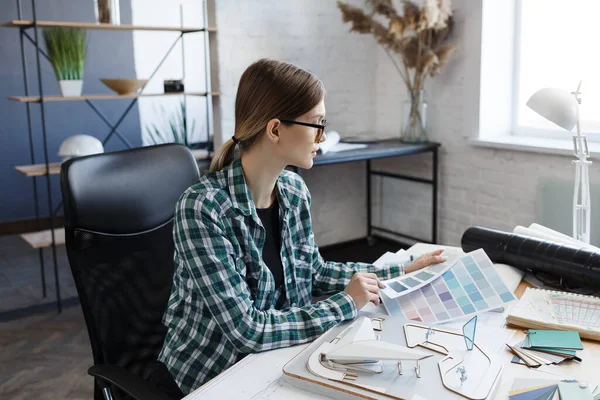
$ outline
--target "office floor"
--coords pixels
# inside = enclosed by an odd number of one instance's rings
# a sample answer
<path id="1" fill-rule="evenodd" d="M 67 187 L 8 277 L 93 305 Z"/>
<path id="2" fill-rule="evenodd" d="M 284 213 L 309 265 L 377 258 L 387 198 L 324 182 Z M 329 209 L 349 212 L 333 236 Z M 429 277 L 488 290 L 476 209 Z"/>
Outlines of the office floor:
<path id="1" fill-rule="evenodd" d="M 84 399 L 89 400 L 93 398 L 93 380 L 86 372 L 92 361 L 90 344 L 81 309 L 77 306 L 68 308 L 60 315 L 55 312 L 49 312 L 42 315 L 22 318 L 8 322 L 0 323 L 0 399 L 24 400 L 29 399 Z"/>
<path id="2" fill-rule="evenodd" d="M 18 317 L 22 310 L 33 307 L 51 309 L 56 307 L 52 304 L 56 302 L 54 274 L 51 249 L 44 249 L 46 285 L 47 293 L 44 299 L 42 292 L 39 252 L 31 247 L 17 235 L 0 236 L 0 321 L 4 321 Z M 57 246 L 58 271 L 61 295 L 61 299 L 76 298 L 77 294 L 65 251 L 65 246 Z"/>
<path id="3" fill-rule="evenodd" d="M 91 351 L 84 320 L 79 305 L 65 307 L 62 314 L 57 314 L 55 306 L 55 288 L 51 249 L 44 250 L 45 259 L 47 298 L 42 297 L 39 257 L 38 251 L 32 248 L 18 236 L 0 236 L 0 399 L 91 399 L 93 395 L 93 380 L 85 373 L 92 362 Z M 66 298 L 77 296 L 63 246 L 59 246 L 57 254 L 60 263 L 59 274 L 61 297 Z M 24 313 L 31 315 L 23 318 Z"/>

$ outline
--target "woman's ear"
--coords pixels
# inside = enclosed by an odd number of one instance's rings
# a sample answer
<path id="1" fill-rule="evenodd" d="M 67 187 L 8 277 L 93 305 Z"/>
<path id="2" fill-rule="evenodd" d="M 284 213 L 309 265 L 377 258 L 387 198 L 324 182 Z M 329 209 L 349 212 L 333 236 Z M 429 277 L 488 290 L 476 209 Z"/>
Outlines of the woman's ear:
<path id="1" fill-rule="evenodd" d="M 276 119 L 271 119 L 268 123 L 266 129 L 266 133 L 268 140 L 275 144 L 277 144 L 278 143 L 280 139 L 281 127 L 282 126 L 280 120 Z"/>

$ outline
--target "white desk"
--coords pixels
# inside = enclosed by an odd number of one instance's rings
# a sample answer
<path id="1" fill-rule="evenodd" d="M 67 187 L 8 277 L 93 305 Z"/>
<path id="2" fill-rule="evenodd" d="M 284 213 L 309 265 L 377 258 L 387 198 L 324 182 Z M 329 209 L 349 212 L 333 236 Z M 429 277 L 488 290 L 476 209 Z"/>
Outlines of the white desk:
<path id="1" fill-rule="evenodd" d="M 308 345 L 297 346 L 250 355 L 185 397 L 184 400 L 204 400 L 241 399 L 264 400 L 326 400 L 327 398 L 294 387 L 283 381 L 281 372 L 284 365 Z M 600 383 L 600 376 L 597 371 L 600 366 L 600 343 L 584 340 L 584 350 L 578 353 L 582 359 L 583 363 L 567 362 L 560 366 L 565 375 L 581 380 Z M 515 377 L 530 378 L 553 379 L 554 375 L 529 369 L 525 366 L 510 363 L 513 354 L 503 349 L 499 354 L 505 362 L 502 380 L 496 392 L 496 399 L 506 399 Z M 481 315 L 478 323 L 514 331 L 510 344 L 516 342 L 524 338 L 524 332 L 504 327 L 504 317 L 508 310 L 503 313 L 486 313 Z M 518 296 L 524 290 L 525 282 L 520 282 L 523 274 L 511 267 L 499 266 L 503 278 L 510 289 L 515 289 Z M 416 255 L 442 247 L 423 244 L 418 244 L 408 250 Z M 369 303 L 360 311 L 386 313 L 382 306 L 377 307 Z"/>

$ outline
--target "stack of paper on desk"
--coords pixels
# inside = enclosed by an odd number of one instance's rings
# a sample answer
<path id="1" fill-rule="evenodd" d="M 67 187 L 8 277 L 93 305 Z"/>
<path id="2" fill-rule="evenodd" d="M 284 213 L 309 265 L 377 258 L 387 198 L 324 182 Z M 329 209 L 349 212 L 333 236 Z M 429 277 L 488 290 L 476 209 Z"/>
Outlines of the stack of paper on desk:
<path id="1" fill-rule="evenodd" d="M 319 145 L 321 155 L 330 152 L 339 152 L 343 151 L 354 150 L 368 147 L 368 144 L 352 143 L 345 143 L 341 142 L 341 138 L 339 133 L 335 131 L 331 131 L 326 133 L 326 140 Z"/>
<path id="2" fill-rule="evenodd" d="M 520 299 L 509 312 L 506 319 L 507 323 L 526 328 L 565 330 L 578 331 L 581 337 L 594 340 L 600 340 L 600 298 L 564 292 L 551 291 L 532 288 L 527 288 Z"/>

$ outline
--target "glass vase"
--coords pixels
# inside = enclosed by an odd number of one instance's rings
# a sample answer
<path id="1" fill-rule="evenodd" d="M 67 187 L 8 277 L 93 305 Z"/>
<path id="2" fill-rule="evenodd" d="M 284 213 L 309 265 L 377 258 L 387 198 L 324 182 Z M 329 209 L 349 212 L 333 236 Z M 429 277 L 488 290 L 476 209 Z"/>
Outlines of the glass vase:
<path id="1" fill-rule="evenodd" d="M 116 25 L 120 25 L 120 9 L 119 0 L 94 0 L 94 8 L 96 20 L 97 23 L 103 23 Z"/>
<path id="2" fill-rule="evenodd" d="M 411 93 L 410 99 L 403 104 L 403 117 L 400 138 L 400 142 L 415 144 L 424 143 L 428 142 L 427 132 L 426 117 L 427 104 L 424 100 L 424 91 L 420 90 L 415 93 Z"/>

